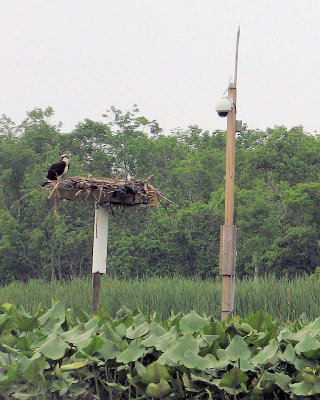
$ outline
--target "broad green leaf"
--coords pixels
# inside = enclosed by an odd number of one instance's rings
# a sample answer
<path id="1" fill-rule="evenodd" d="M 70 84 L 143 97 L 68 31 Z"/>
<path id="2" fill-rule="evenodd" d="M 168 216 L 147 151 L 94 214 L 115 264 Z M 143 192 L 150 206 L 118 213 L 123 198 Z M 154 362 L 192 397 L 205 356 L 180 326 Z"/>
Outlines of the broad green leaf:
<path id="1" fill-rule="evenodd" d="M 302 382 L 291 384 L 289 386 L 293 394 L 297 395 L 298 396 L 311 396 L 316 393 L 319 393 L 320 393 L 320 384 L 317 384 L 316 386 L 308 382 L 304 382 L 306 381 Z"/>
<path id="2" fill-rule="evenodd" d="M 279 372 L 272 373 L 268 371 L 264 371 L 264 372 L 260 380 L 260 386 L 263 381 L 263 387 L 266 387 L 266 383 L 273 383 L 277 385 L 279 387 L 286 392 L 289 392 L 289 386 L 288 386 L 291 382 L 291 377 L 282 373 L 277 373 Z"/>
<path id="3" fill-rule="evenodd" d="M 103 358 L 106 361 L 116 358 L 119 354 L 120 352 L 117 346 L 111 341 L 107 339 L 104 339 L 103 344 L 103 346 L 99 349 L 99 353 Z"/>
<path id="4" fill-rule="evenodd" d="M 98 325 L 94 326 L 90 329 L 86 331 L 85 331 L 77 336 L 69 336 L 67 341 L 75 345 L 79 348 L 81 348 L 81 349 L 86 347 L 90 344 L 92 336 L 96 333 L 98 329 Z"/>
<path id="5" fill-rule="evenodd" d="M 260 310 L 253 314 L 250 314 L 243 319 L 243 321 L 250 325 L 252 327 L 259 331 L 269 330 L 273 330 L 275 328 L 275 324 L 273 321 L 271 316 L 266 312 L 262 310 Z"/>
<path id="6" fill-rule="evenodd" d="M 121 353 L 117 356 L 116 361 L 120 363 L 127 363 L 135 361 L 142 357 L 145 351 L 145 347 L 141 344 L 141 340 L 137 339 L 133 341 L 132 341 L 127 349 Z"/>
<path id="7" fill-rule="evenodd" d="M 23 308 L 21 305 L 16 308 L 19 313 L 18 321 L 16 327 L 19 331 L 27 331 L 32 329 L 32 328 L 37 326 L 37 322 L 39 315 L 39 313 L 36 314 L 32 316 L 27 313 Z"/>
<path id="8" fill-rule="evenodd" d="M 238 388 L 241 384 L 245 383 L 249 380 L 248 379 L 247 375 L 242 372 L 239 368 L 235 367 L 230 372 L 226 372 L 222 377 L 220 381 L 220 387 L 224 387 L 234 389 L 234 390 Z"/>
<path id="9" fill-rule="evenodd" d="M 41 380 L 44 380 L 43 373 L 46 366 L 46 362 L 44 358 L 38 353 L 38 356 L 30 359 L 28 357 L 24 356 L 21 357 L 18 362 L 19 369 L 22 373 L 23 377 L 29 381 L 37 382 Z"/>
<path id="10" fill-rule="evenodd" d="M 84 328 L 82 324 L 76 324 L 71 330 L 64 332 L 60 333 L 61 338 L 67 342 L 72 343 L 74 343 L 75 338 L 84 333 Z"/>
<path id="11" fill-rule="evenodd" d="M 138 308 L 139 309 L 134 310 L 132 314 L 133 316 L 133 320 L 132 325 L 136 327 L 141 326 L 146 320 L 145 316 L 144 316 L 142 311 Z"/>
<path id="12" fill-rule="evenodd" d="M 158 360 L 159 362 L 164 364 L 169 360 L 171 360 L 177 363 L 178 362 L 184 359 L 185 354 L 188 350 L 192 353 L 194 354 L 198 354 L 199 350 L 199 345 L 198 345 L 196 340 L 193 338 L 191 334 L 188 334 L 179 339 L 172 347 L 167 350 L 160 356 Z"/>
<path id="13" fill-rule="evenodd" d="M 209 346 L 207 345 L 211 346 L 219 337 L 218 335 L 202 335 L 201 338 L 203 340 L 203 344 L 201 345 L 200 346 L 200 347 L 205 346 Z"/>
<path id="14" fill-rule="evenodd" d="M 53 334 L 49 336 L 48 337 L 46 341 L 38 350 L 38 351 L 46 357 L 53 360 L 57 360 L 63 357 L 65 353 L 66 349 L 70 348 L 69 347 L 57 334 Z"/>
<path id="15" fill-rule="evenodd" d="M 0 342 L 2 345 L 4 344 L 10 347 L 14 347 L 18 340 L 18 338 L 10 333 L 11 332 L 5 332 L 1 334 L 0 335 Z"/>
<path id="16" fill-rule="evenodd" d="M 6 326 L 10 320 L 10 318 L 11 318 L 9 314 L 5 313 L 6 314 L 0 314 L 0 332 L 3 332 L 4 331 Z"/>
<path id="17" fill-rule="evenodd" d="M 269 344 L 256 355 L 251 359 L 252 364 L 256 366 L 262 365 L 272 358 L 277 352 L 278 350 L 278 344 L 276 340 L 272 339 Z"/>
<path id="18" fill-rule="evenodd" d="M 284 359 L 289 362 L 293 364 L 295 363 L 296 359 L 296 353 L 291 343 L 289 343 L 286 348 L 283 354 Z"/>
<path id="19" fill-rule="evenodd" d="M 21 379 L 18 372 L 18 365 L 16 364 L 12 364 L 7 368 L 7 372 L 4 379 L 2 383 L 5 384 L 11 383 L 14 382 L 19 382 L 20 378 Z"/>
<path id="20" fill-rule="evenodd" d="M 209 318 L 203 318 L 200 316 L 194 311 L 192 311 L 192 312 L 181 318 L 181 319 L 179 324 L 182 335 L 186 334 L 198 332 L 199 330 L 210 323 L 210 322 Z"/>
<path id="21" fill-rule="evenodd" d="M 88 331 L 92 329 L 93 328 L 97 328 L 98 330 L 99 326 L 98 321 L 94 317 L 90 319 L 84 324 L 84 331 Z"/>
<path id="22" fill-rule="evenodd" d="M 103 328 L 103 333 L 105 338 L 113 342 L 113 343 L 117 343 L 122 340 L 120 335 L 114 331 L 114 330 L 108 322 Z"/>
<path id="23" fill-rule="evenodd" d="M 135 362 L 135 367 L 137 373 L 139 373 L 137 374 L 141 376 L 144 371 L 145 371 L 146 367 L 143 365 L 138 361 Z"/>
<path id="24" fill-rule="evenodd" d="M 257 368 L 250 362 L 251 361 L 245 358 L 241 358 L 241 356 L 234 364 L 240 368 L 243 372 L 250 371 L 256 371 Z"/>
<path id="25" fill-rule="evenodd" d="M 181 360 L 179 360 L 179 364 L 183 364 L 186 367 L 190 369 L 195 369 L 203 371 L 204 370 L 208 368 L 212 368 L 215 366 L 214 365 L 211 360 L 207 358 L 201 357 L 194 353 L 189 350 L 188 349 Z"/>
<path id="26" fill-rule="evenodd" d="M 16 307 L 12 304 L 8 303 L 4 303 L 0 305 L 0 311 L 5 313 L 9 312 L 12 308 L 14 308 Z"/>
<path id="27" fill-rule="evenodd" d="M 160 336 L 153 334 L 146 338 L 142 343 L 147 347 L 155 347 L 157 350 L 165 352 L 168 349 L 172 347 L 176 344 L 178 340 L 177 333 L 177 329 L 174 325 L 170 330 L 171 331 L 166 331 L 166 333 Z"/>
<path id="28" fill-rule="evenodd" d="M 318 368 L 319 366 L 318 362 L 315 360 L 310 359 L 306 358 L 302 355 L 301 356 L 297 356 L 295 361 L 294 364 L 295 368 L 299 371 L 300 371 L 307 367 Z"/>
<path id="29" fill-rule="evenodd" d="M 57 391 L 59 392 L 59 396 L 64 396 L 64 394 L 66 394 L 69 388 L 68 384 L 65 381 L 61 380 L 54 380 L 50 386 L 51 388 L 51 392 L 55 392 Z"/>
<path id="30" fill-rule="evenodd" d="M 159 383 L 161 379 L 163 379 L 170 380 L 171 378 L 168 372 L 166 367 L 156 361 L 154 361 L 154 362 L 148 365 L 142 373 L 141 376 L 141 382 L 146 383 L 144 384 L 155 383 Z"/>
<path id="31" fill-rule="evenodd" d="M 286 327 L 281 330 L 280 331 L 277 337 L 277 339 L 279 342 L 285 339 L 287 339 L 292 335 L 292 331 L 288 328 Z"/>
<path id="32" fill-rule="evenodd" d="M 161 379 L 159 383 L 158 384 L 152 383 L 151 383 L 147 386 L 146 393 L 149 396 L 157 399 L 161 399 L 165 397 L 171 392 L 171 388 L 167 381 L 165 379 Z"/>
<path id="33" fill-rule="evenodd" d="M 295 350 L 297 354 L 299 354 L 303 353 L 304 356 L 308 358 L 313 358 L 319 354 L 320 350 L 320 341 L 314 337 L 309 335 L 310 334 L 306 333 L 302 340 L 295 346 Z"/>
<path id="34" fill-rule="evenodd" d="M 115 327 L 115 331 L 121 338 L 125 337 L 126 333 L 127 327 L 124 323 L 122 323 L 120 324 Z"/>
<path id="35" fill-rule="evenodd" d="M 320 329 L 320 317 L 319 317 L 315 319 L 313 319 L 315 320 L 311 323 L 302 328 L 301 331 L 316 331 L 314 332 L 318 333 Z"/>
<path id="36" fill-rule="evenodd" d="M 62 325 L 65 320 L 65 318 L 66 314 L 64 305 L 59 301 L 58 301 L 47 312 L 40 317 L 38 319 L 39 322 L 41 327 L 41 331 L 44 333 L 49 334 L 55 329 L 56 329 Z"/>
<path id="37" fill-rule="evenodd" d="M 25 352 L 31 349 L 32 341 L 28 336 L 23 336 L 19 338 L 16 344 L 16 348 L 21 351 Z"/>
<path id="38" fill-rule="evenodd" d="M 149 323 L 150 334 L 152 334 L 156 336 L 161 336 L 167 333 L 167 330 L 157 323 L 153 321 L 150 325 Z"/>
<path id="39" fill-rule="evenodd" d="M 230 363 L 231 365 L 231 361 L 226 357 L 225 350 L 219 349 L 216 351 L 218 360 L 213 356 L 210 354 L 209 354 L 205 357 L 210 358 L 210 359 L 213 363 L 213 368 L 218 369 L 226 369 L 226 368 Z"/>
<path id="40" fill-rule="evenodd" d="M 251 351 L 249 347 L 245 342 L 242 337 L 238 335 L 234 337 L 229 346 L 225 349 L 225 353 L 226 357 L 233 361 L 237 361 L 240 357 L 244 359 L 249 358 L 251 354 Z"/>
<path id="41" fill-rule="evenodd" d="M 145 322 L 139 326 L 135 327 L 135 326 L 128 327 L 126 331 L 126 337 L 130 339 L 135 339 L 143 336 L 149 332 L 149 324 L 146 322 Z"/>
<path id="42" fill-rule="evenodd" d="M 85 353 L 91 356 L 92 356 L 99 351 L 103 347 L 104 343 L 104 341 L 100 336 L 96 335 L 94 336 L 93 336 L 90 342 L 86 347 L 82 348 Z"/>

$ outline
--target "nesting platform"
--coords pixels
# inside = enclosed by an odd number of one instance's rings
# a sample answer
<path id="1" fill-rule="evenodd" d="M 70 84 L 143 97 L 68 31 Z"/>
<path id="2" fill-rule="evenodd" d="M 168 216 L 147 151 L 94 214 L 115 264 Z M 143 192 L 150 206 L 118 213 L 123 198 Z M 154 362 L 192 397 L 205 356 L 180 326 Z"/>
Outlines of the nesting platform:
<path id="1" fill-rule="evenodd" d="M 140 180 L 133 178 L 127 181 L 120 180 L 87 178 L 74 176 L 67 179 L 56 181 L 47 181 L 42 189 L 51 190 L 51 196 L 56 200 L 65 200 L 85 202 L 92 200 L 102 206 L 115 205 L 129 207 L 141 205 L 156 206 L 159 200 L 163 197 L 149 182 L 149 178 L 145 180 Z"/>

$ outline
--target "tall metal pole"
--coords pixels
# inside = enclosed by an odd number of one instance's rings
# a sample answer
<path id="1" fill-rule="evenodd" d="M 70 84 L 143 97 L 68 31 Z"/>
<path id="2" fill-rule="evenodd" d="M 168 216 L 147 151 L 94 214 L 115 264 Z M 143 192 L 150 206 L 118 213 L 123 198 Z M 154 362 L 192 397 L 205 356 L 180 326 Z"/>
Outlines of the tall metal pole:
<path id="1" fill-rule="evenodd" d="M 228 90 L 228 97 L 233 100 L 233 109 L 228 113 L 227 120 L 226 157 L 225 195 L 225 223 L 221 226 L 220 245 L 220 255 L 219 272 L 222 277 L 222 291 L 221 314 L 221 321 L 225 320 L 233 313 L 234 309 L 235 277 L 236 251 L 237 228 L 234 224 L 234 191 L 235 169 L 235 149 L 236 127 L 236 110 L 237 90 L 236 86 L 237 82 L 238 51 L 240 32 L 240 26 L 237 35 L 235 63 L 235 70 L 234 83 L 230 84 Z"/>

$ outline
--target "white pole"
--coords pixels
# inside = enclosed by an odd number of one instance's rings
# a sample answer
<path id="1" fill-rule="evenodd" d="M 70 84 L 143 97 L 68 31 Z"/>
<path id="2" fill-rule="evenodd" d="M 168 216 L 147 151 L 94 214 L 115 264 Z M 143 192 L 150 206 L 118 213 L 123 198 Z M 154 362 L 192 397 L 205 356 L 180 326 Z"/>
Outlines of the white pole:
<path id="1" fill-rule="evenodd" d="M 92 310 L 96 311 L 99 305 L 100 301 L 101 279 L 101 274 L 106 274 L 107 254 L 108 228 L 109 216 L 108 211 L 104 208 L 100 206 L 96 202 L 95 207 L 94 236 L 93 247 L 92 275 L 92 289 L 93 287 L 92 296 Z"/>
<path id="2" fill-rule="evenodd" d="M 100 206 L 96 203 L 95 208 L 94 236 L 93 247 L 93 254 L 92 269 L 92 273 L 106 273 L 107 255 L 108 229 L 109 216 L 108 212 L 105 208 Z"/>

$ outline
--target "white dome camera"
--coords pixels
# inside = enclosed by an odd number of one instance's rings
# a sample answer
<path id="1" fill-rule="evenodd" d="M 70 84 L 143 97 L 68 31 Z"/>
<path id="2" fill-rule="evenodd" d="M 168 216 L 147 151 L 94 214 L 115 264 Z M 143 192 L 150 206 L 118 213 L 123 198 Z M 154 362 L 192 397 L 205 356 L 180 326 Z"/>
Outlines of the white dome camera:
<path id="1" fill-rule="evenodd" d="M 215 107 L 215 109 L 220 117 L 226 117 L 228 114 L 233 108 L 233 100 L 227 96 L 221 96 L 217 101 Z"/>

